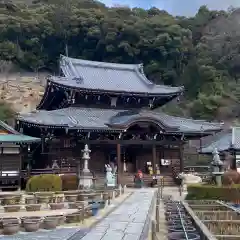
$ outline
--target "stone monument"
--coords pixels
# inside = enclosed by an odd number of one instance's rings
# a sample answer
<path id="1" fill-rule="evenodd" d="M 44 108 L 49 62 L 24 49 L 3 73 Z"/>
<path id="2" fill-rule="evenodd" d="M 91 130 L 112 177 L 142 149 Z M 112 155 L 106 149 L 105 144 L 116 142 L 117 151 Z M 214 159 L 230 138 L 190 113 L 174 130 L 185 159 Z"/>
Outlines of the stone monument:
<path id="1" fill-rule="evenodd" d="M 84 165 L 82 171 L 80 172 L 78 188 L 85 188 L 83 189 L 90 188 L 92 186 L 93 182 L 93 176 L 88 167 L 88 162 L 90 159 L 90 154 L 91 150 L 89 149 L 87 143 L 82 151 L 83 155 L 82 158 Z"/>
<path id="2" fill-rule="evenodd" d="M 105 181 L 106 183 L 106 187 L 115 187 L 116 185 L 116 174 L 117 166 L 113 167 L 115 168 L 113 170 L 112 168 L 109 164 L 105 164 L 106 172 L 106 177 Z"/>
<path id="3" fill-rule="evenodd" d="M 52 165 L 52 169 L 59 169 L 59 164 L 58 166 L 57 160 L 54 160 Z"/>
<path id="4" fill-rule="evenodd" d="M 223 166 L 223 162 L 220 160 L 219 153 L 217 149 L 218 148 L 215 148 L 212 153 L 213 155 L 213 161 L 211 162 L 212 170 L 212 175 L 214 178 L 217 186 L 222 186 L 222 176 L 224 173 L 223 169 L 222 171 Z"/>

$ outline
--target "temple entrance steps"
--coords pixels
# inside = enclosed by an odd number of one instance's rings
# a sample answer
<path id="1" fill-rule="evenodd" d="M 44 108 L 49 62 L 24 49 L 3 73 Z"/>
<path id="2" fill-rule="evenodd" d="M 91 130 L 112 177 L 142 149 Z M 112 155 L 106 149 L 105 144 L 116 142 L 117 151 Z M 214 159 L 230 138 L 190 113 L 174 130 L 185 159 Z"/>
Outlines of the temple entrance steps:
<path id="1" fill-rule="evenodd" d="M 127 186 L 128 187 L 134 187 L 134 174 L 128 173 L 124 173 L 121 180 L 122 184 Z M 164 174 L 160 175 L 164 177 L 164 186 L 176 186 L 176 185 L 173 178 L 171 174 L 166 173 Z M 150 187 L 151 185 L 152 180 L 152 176 L 148 174 L 143 174 L 144 185 Z"/>
<path id="2" fill-rule="evenodd" d="M 123 173 L 121 177 L 121 181 L 122 185 L 126 185 L 128 187 L 134 187 L 134 174 L 132 173 Z M 169 173 L 165 173 L 160 175 L 164 177 L 164 186 L 176 186 L 176 184 L 171 174 Z M 103 186 L 105 183 L 105 174 L 102 173 L 98 173 L 95 175 L 96 179 L 96 185 L 101 186 Z M 144 185 L 150 187 L 152 180 L 152 176 L 148 174 L 143 174 Z"/>

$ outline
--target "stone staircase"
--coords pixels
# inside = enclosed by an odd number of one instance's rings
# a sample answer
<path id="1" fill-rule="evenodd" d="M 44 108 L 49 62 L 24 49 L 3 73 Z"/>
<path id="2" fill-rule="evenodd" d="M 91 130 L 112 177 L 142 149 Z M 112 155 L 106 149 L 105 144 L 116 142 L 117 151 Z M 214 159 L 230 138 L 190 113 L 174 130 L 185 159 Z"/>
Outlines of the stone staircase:
<path id="1" fill-rule="evenodd" d="M 134 187 L 134 174 L 124 173 L 121 180 L 122 184 L 126 185 L 128 187 Z M 164 178 L 164 186 L 176 186 L 176 185 L 173 178 L 172 179 L 172 175 L 168 174 L 164 174 L 162 175 Z M 145 186 L 149 186 L 149 188 L 152 181 L 152 176 L 144 173 L 143 178 Z"/>
<path id="2" fill-rule="evenodd" d="M 122 175 L 121 182 L 122 184 L 127 186 L 128 187 L 134 187 L 134 174 L 129 173 L 125 173 Z M 168 174 L 162 174 L 162 175 L 164 178 L 164 186 L 176 186 L 176 185 L 172 176 L 171 173 L 166 173 Z M 104 185 L 105 181 L 105 175 L 102 173 L 97 173 L 96 176 L 96 185 Z M 152 181 L 152 176 L 147 174 L 144 174 L 143 176 L 144 184 L 145 186 L 149 186 L 149 188 Z"/>

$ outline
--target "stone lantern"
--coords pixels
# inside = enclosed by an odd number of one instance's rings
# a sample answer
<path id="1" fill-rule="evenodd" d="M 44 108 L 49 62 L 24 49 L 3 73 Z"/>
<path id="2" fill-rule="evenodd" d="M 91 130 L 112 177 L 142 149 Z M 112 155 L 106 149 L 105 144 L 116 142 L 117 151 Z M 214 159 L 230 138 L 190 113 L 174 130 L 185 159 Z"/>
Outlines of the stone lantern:
<path id="1" fill-rule="evenodd" d="M 224 174 L 223 167 L 223 163 L 220 159 L 218 150 L 217 149 L 216 147 L 212 153 L 213 155 L 213 161 L 211 162 L 212 170 L 212 175 L 214 176 L 217 186 L 221 186 L 222 184 L 222 175 Z"/>
<path id="2" fill-rule="evenodd" d="M 90 155 L 91 151 L 88 147 L 87 143 L 82 151 L 83 154 L 82 159 L 84 162 L 83 172 L 87 172 L 89 173 L 90 171 L 88 167 L 88 163 L 90 159 Z"/>
<path id="3" fill-rule="evenodd" d="M 79 178 L 79 187 L 82 186 L 80 187 L 86 188 L 90 188 L 92 186 L 93 182 L 93 176 L 88 167 L 88 163 L 90 159 L 90 154 L 91 150 L 89 149 L 87 143 L 82 151 L 83 155 L 82 154 L 82 159 L 84 162 L 83 170 L 81 172 Z"/>

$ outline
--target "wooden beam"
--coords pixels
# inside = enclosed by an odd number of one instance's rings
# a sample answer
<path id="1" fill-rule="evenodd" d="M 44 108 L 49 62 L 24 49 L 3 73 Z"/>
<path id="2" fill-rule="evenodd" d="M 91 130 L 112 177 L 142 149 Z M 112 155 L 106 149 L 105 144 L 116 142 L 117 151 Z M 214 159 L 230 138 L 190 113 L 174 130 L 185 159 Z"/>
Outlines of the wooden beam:
<path id="1" fill-rule="evenodd" d="M 117 144 L 117 184 L 121 184 L 121 176 L 122 172 L 121 159 L 121 145 L 119 144 Z"/>
<path id="2" fill-rule="evenodd" d="M 101 144 L 114 145 L 118 144 L 123 145 L 154 145 L 152 144 L 159 145 L 167 145 L 171 146 L 172 145 L 176 146 L 176 150 L 180 145 L 180 143 L 178 142 L 166 141 L 165 139 L 164 141 L 148 140 L 144 141 L 146 140 L 78 140 L 79 143 L 92 144 L 100 145 Z"/>

